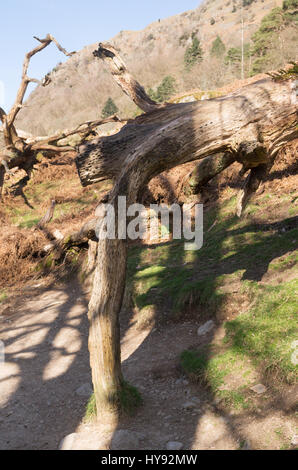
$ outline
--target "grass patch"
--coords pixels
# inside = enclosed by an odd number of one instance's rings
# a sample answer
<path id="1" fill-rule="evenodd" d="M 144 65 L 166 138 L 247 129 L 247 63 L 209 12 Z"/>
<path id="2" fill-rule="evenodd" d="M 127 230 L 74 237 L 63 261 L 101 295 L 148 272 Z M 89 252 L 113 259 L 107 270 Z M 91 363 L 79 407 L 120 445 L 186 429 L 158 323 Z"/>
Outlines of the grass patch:
<path id="1" fill-rule="evenodd" d="M 233 196 L 204 213 L 204 243 L 201 249 L 195 252 L 184 251 L 184 240 L 174 240 L 170 242 L 153 245 L 149 247 L 137 246 L 130 249 L 128 258 L 127 281 L 133 307 L 140 311 L 149 306 L 155 306 L 157 320 L 176 320 L 186 313 L 190 313 L 200 318 L 213 316 L 224 309 L 227 304 L 227 287 L 236 281 L 242 293 L 246 291 L 246 284 L 259 281 L 266 272 L 284 270 L 293 267 L 297 260 L 297 255 L 294 251 L 294 244 L 298 237 L 298 228 L 289 225 L 286 218 L 282 224 L 276 226 L 260 222 L 256 222 L 248 215 L 241 219 L 235 217 L 236 198 Z M 216 220 L 216 223 L 210 232 L 206 231 Z M 251 206 L 252 211 L 256 208 Z"/>
<path id="2" fill-rule="evenodd" d="M 226 337 L 223 341 L 220 351 L 211 346 L 209 349 L 184 351 L 181 355 L 180 360 L 181 365 L 186 374 L 194 381 L 203 383 L 210 388 L 214 396 L 218 397 L 229 407 L 237 409 L 244 409 L 251 406 L 250 400 L 247 394 L 257 372 L 265 373 L 270 378 L 291 384 L 297 381 L 297 367 L 292 361 L 293 343 L 297 338 L 297 303 L 298 281 L 294 280 L 277 286 L 259 285 L 255 282 L 248 282 L 244 283 L 244 289 L 249 290 L 251 296 L 254 300 L 254 305 L 248 313 L 242 314 L 235 319 L 225 323 Z"/>
<path id="3" fill-rule="evenodd" d="M 224 378 L 230 371 L 230 364 L 221 356 L 211 357 L 211 353 L 206 350 L 198 351 L 192 350 L 182 352 L 180 359 L 182 368 L 192 380 L 204 383 L 211 387 L 212 390 L 215 394 L 224 382 Z"/>
<path id="4" fill-rule="evenodd" d="M 1 290 L 0 293 L 0 303 L 6 300 L 8 296 L 5 290 Z"/>
<path id="5" fill-rule="evenodd" d="M 124 381 L 118 396 L 115 400 L 116 408 L 118 408 L 119 412 L 132 416 L 134 415 L 137 409 L 143 402 L 142 398 L 137 388 Z M 86 406 L 85 415 L 85 420 L 91 420 L 95 418 L 97 413 L 96 402 L 94 392 L 90 397 Z"/>
<path id="6" fill-rule="evenodd" d="M 255 296 L 257 294 L 255 305 L 248 314 L 242 314 L 233 321 L 227 322 L 225 326 L 231 350 L 238 354 L 252 358 L 257 365 L 261 365 L 265 372 L 272 373 L 281 380 L 292 384 L 297 378 L 297 367 L 292 363 L 291 358 L 293 352 L 291 344 L 297 339 L 297 301 L 298 281 L 294 280 L 277 286 L 253 286 Z"/>
<path id="7" fill-rule="evenodd" d="M 211 350 L 209 353 L 206 349 L 201 351 L 189 350 L 182 352 L 179 360 L 184 371 L 192 381 L 199 382 L 207 386 L 215 397 L 219 398 L 224 404 L 230 408 L 239 409 L 247 409 L 250 405 L 249 401 L 243 392 L 245 388 L 245 386 L 236 387 L 235 389 L 221 389 L 225 383 L 225 379 L 232 371 L 239 370 L 242 364 L 237 362 L 238 357 L 229 350 L 223 353 L 215 354 Z"/>
<path id="8" fill-rule="evenodd" d="M 270 264 L 269 269 L 269 270 L 280 271 L 290 268 L 298 263 L 298 253 L 294 252 L 277 260 L 275 260 Z"/>
<path id="9" fill-rule="evenodd" d="M 218 392 L 217 395 L 227 407 L 236 409 L 237 410 L 242 410 L 249 409 L 251 406 L 250 400 L 242 393 L 242 387 L 241 387 L 237 390 L 223 390 Z"/>
<path id="10" fill-rule="evenodd" d="M 180 287 L 178 291 L 174 296 L 174 309 L 181 311 L 185 311 L 196 306 L 200 306 L 205 309 L 208 309 L 208 313 L 215 313 L 217 309 L 224 297 L 217 288 L 216 282 L 213 278 L 198 281 L 190 282 Z"/>
<path id="11" fill-rule="evenodd" d="M 94 393 L 92 393 L 87 403 L 85 413 L 85 420 L 92 420 L 96 415 L 96 402 Z"/>
<path id="12" fill-rule="evenodd" d="M 12 212 L 12 223 L 20 228 L 30 228 L 37 225 L 37 224 L 41 217 L 37 215 L 36 211 L 31 211 L 28 213 L 24 213 L 24 211 L 16 208 Z"/>
<path id="13" fill-rule="evenodd" d="M 142 398 L 137 388 L 131 385 L 127 382 L 124 382 L 122 386 L 121 390 L 119 394 L 120 409 L 125 413 L 131 416 L 135 413 L 136 409 L 142 404 Z"/>

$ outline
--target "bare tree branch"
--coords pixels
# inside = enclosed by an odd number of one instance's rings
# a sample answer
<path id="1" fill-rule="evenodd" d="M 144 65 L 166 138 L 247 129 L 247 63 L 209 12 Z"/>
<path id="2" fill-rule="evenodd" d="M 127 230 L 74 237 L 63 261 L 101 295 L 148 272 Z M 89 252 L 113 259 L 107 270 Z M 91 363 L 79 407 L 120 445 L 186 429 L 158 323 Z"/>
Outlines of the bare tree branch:
<path id="1" fill-rule="evenodd" d="M 146 112 L 150 112 L 164 106 L 153 101 L 146 93 L 145 90 L 134 78 L 127 69 L 126 66 L 116 50 L 113 46 L 107 43 L 99 43 L 98 49 L 93 52 L 93 56 L 103 59 L 108 66 L 115 80 L 120 87 L 133 101 L 139 108 Z"/>
<path id="2" fill-rule="evenodd" d="M 35 148 L 41 149 L 42 144 L 52 143 L 56 142 L 72 135 L 81 134 L 83 139 L 95 128 L 108 123 L 113 122 L 122 122 L 124 123 L 128 121 L 128 119 L 120 119 L 116 114 L 107 118 L 99 120 L 91 121 L 87 121 L 81 124 L 74 129 L 70 130 L 66 130 L 57 133 L 51 136 L 37 137 L 31 137 L 25 141 L 30 144 L 32 149 L 37 149 Z"/>
<path id="3" fill-rule="evenodd" d="M 75 51 L 68 53 L 58 42 L 51 34 L 48 34 L 45 39 L 41 39 L 35 36 L 33 36 L 36 40 L 43 44 L 49 40 L 55 43 L 55 44 L 60 51 L 65 55 L 69 57 L 70 57 L 76 53 L 76 51 Z"/>
<path id="4" fill-rule="evenodd" d="M 3 123 L 5 118 L 6 117 L 6 113 L 3 109 L 3 108 L 0 107 L 0 119 Z"/>
<path id="5" fill-rule="evenodd" d="M 23 149 L 23 145 L 22 138 L 18 136 L 18 134 L 14 126 L 15 125 L 11 125 L 9 129 L 7 122 L 7 113 L 0 106 L 0 119 L 3 123 L 1 131 L 3 132 L 5 144 L 7 146 L 14 146 L 17 148 Z"/>
<path id="6" fill-rule="evenodd" d="M 36 227 L 41 229 L 45 227 L 52 219 L 53 218 L 56 204 L 56 201 L 54 200 L 53 199 L 50 203 L 48 208 L 45 214 L 39 221 Z"/>
<path id="7" fill-rule="evenodd" d="M 197 194 L 204 185 L 215 176 L 220 173 L 229 166 L 236 160 L 236 156 L 231 152 L 227 152 L 222 154 L 211 155 L 201 160 L 191 173 L 187 175 L 180 184 L 179 193 L 183 190 L 184 194 L 188 195 L 193 194 Z"/>
<path id="8" fill-rule="evenodd" d="M 35 79 L 30 79 L 27 75 L 28 70 L 30 61 L 33 56 L 48 46 L 52 42 L 54 42 L 58 49 L 62 52 L 69 57 L 76 52 L 69 53 L 62 47 L 52 35 L 48 34 L 45 39 L 40 39 L 34 36 L 35 39 L 40 42 L 40 45 L 36 47 L 27 53 L 24 60 L 23 66 L 21 83 L 19 88 L 15 102 L 10 111 L 7 115 L 5 119 L 6 119 L 7 127 L 10 128 L 14 122 L 22 104 L 28 85 L 32 80 L 35 81 Z"/>
<path id="9" fill-rule="evenodd" d="M 74 147 L 70 145 L 59 145 L 58 142 L 63 139 L 72 135 L 79 135 L 81 144 L 93 132 L 95 128 L 110 122 L 127 122 L 127 119 L 121 119 L 116 115 L 103 119 L 91 121 L 87 121 L 79 125 L 74 129 L 61 131 L 49 136 L 44 136 L 34 137 L 22 131 L 17 131 L 14 126 L 14 122 L 20 109 L 23 107 L 23 101 L 29 82 L 37 83 L 42 86 L 47 86 L 51 79 L 48 73 L 42 81 L 28 77 L 27 73 L 31 58 L 36 54 L 44 49 L 52 42 L 56 45 L 59 50 L 68 57 L 72 56 L 75 52 L 68 53 L 58 42 L 52 35 L 48 34 L 44 39 L 34 37 L 40 44 L 26 54 L 23 64 L 21 83 L 19 87 L 15 101 L 10 111 L 7 113 L 0 107 L 0 119 L 3 124 L 0 130 L 3 134 L 5 143 L 5 148 L 2 153 L 3 161 L 1 167 L 1 174 L 4 174 L 3 169 L 8 173 L 11 168 L 17 167 L 25 169 L 28 174 L 36 162 L 35 153 L 40 150 L 53 151 L 59 153 L 64 152 L 75 151 Z M 0 191 L 3 183 L 3 176 L 1 179 Z"/>
<path id="10" fill-rule="evenodd" d="M 36 144 L 36 145 L 31 147 L 32 150 L 41 151 L 53 151 L 58 153 L 62 153 L 72 151 L 73 153 L 74 149 L 74 148 L 70 146 L 63 146 L 53 145 L 45 143 L 41 143 L 43 144 Z"/>
<path id="11" fill-rule="evenodd" d="M 154 160 L 156 175 L 160 172 L 160 165 L 167 161 L 167 169 L 180 164 L 227 152 L 227 157 L 218 162 L 224 167 L 223 163 L 229 163 L 235 158 L 248 169 L 267 163 L 268 155 L 276 155 L 279 149 L 289 141 L 297 137 L 297 108 L 294 99 L 295 91 L 288 82 L 277 84 L 268 78 L 249 85 L 227 96 L 208 100 L 170 105 L 140 116 L 125 125 L 118 134 L 98 138 L 88 142 L 80 148 L 80 153 L 76 160 L 81 182 L 84 186 L 108 179 L 116 180 L 123 172 L 124 165 L 131 166 L 131 162 L 138 154 L 147 166 Z M 287 97 L 288 101 L 284 101 L 282 94 Z M 271 116 L 270 123 L 266 117 Z M 212 163 L 213 157 L 207 162 Z"/>

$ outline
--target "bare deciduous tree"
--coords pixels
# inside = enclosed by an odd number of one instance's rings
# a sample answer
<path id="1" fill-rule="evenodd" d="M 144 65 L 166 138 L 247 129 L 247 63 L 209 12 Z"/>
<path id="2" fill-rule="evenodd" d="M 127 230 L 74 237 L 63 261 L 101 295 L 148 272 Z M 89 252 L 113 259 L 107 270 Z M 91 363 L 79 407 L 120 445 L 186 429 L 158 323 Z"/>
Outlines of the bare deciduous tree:
<path id="1" fill-rule="evenodd" d="M 101 125 L 106 123 L 120 120 L 116 115 L 108 118 L 94 121 L 88 121 L 81 124 L 74 129 L 56 133 L 50 136 L 34 137 L 16 129 L 15 124 L 16 117 L 23 106 L 23 102 L 29 83 L 37 83 L 43 86 L 47 86 L 51 82 L 51 78 L 48 73 L 42 81 L 28 77 L 28 70 L 31 58 L 36 54 L 40 52 L 53 42 L 59 50 L 68 57 L 73 56 L 75 52 L 68 53 L 58 42 L 52 35 L 48 34 L 44 39 L 35 38 L 40 44 L 26 54 L 23 65 L 21 82 L 17 94 L 15 101 L 8 114 L 0 107 L 0 118 L 4 140 L 5 148 L 0 151 L 0 199 L 1 196 L 5 170 L 7 173 L 13 168 L 17 167 L 26 171 L 29 177 L 32 169 L 36 161 L 36 153 L 40 151 L 45 151 L 64 152 L 75 150 L 71 145 L 58 145 L 60 140 L 75 134 L 79 135 L 81 143 L 91 134 L 94 129 Z"/>
<path id="2" fill-rule="evenodd" d="M 109 179 L 115 182 L 107 201 L 114 206 L 117 226 L 118 196 L 126 196 L 128 205 L 137 201 L 146 184 L 155 176 L 164 171 L 184 163 L 202 159 L 196 182 L 206 181 L 214 176 L 235 160 L 243 164 L 243 173 L 249 172 L 239 198 L 237 211 L 240 215 L 251 194 L 255 191 L 273 162 L 276 155 L 283 146 L 297 137 L 297 98 L 293 80 L 278 83 L 269 78 L 255 82 L 223 97 L 196 102 L 173 104 L 157 104 L 148 97 L 143 87 L 132 77 L 115 49 L 107 44 L 100 44 L 94 55 L 103 59 L 108 65 L 118 84 L 145 113 L 128 122 L 117 134 L 98 138 L 81 145 L 76 161 L 81 182 L 84 186 Z M 121 369 L 119 316 L 125 286 L 127 247 L 126 239 L 101 239 L 98 243 L 97 258 L 94 253 L 95 246 L 91 242 L 90 262 L 93 266 L 96 258 L 96 267 L 88 315 L 90 323 L 89 348 L 93 382 L 98 414 L 118 409 L 122 390 L 125 385 Z M 6 148 L 16 154 L 7 162 L 9 169 L 17 166 L 30 171 L 34 163 L 35 151 L 43 149 L 62 151 L 73 150 L 71 146 L 60 147 L 56 144 L 61 138 L 77 133 L 82 134 L 82 142 L 93 128 L 104 122 L 119 119 L 113 116 L 107 120 L 84 123 L 76 129 L 48 137 L 25 138 L 15 129 L 14 122 L 22 103 L 28 83 L 33 80 L 26 77 L 30 58 L 53 41 L 62 52 L 67 53 L 49 34 L 45 39 L 39 40 L 40 45 L 26 55 L 24 64 L 22 82 L 14 105 L 8 114 L 0 109 Z M 99 231 L 105 230 L 100 216 L 85 224 L 80 231 L 65 238 L 60 244 L 65 247 L 89 239 L 94 240 L 96 224 Z"/>
<path id="3" fill-rule="evenodd" d="M 120 86 L 145 113 L 125 125 L 118 134 L 93 140 L 81 147 L 76 162 L 82 184 L 86 185 L 112 178 L 115 184 L 109 196 L 109 203 L 114 205 L 117 225 L 117 214 L 118 196 L 126 196 L 128 205 L 136 202 L 145 185 L 156 175 L 175 166 L 202 158 L 205 182 L 235 160 L 243 164 L 243 173 L 250 172 L 239 196 L 238 211 L 239 216 L 251 194 L 255 191 L 273 162 L 278 151 L 288 142 L 297 137 L 297 110 L 296 93 L 293 81 L 277 83 L 269 78 L 258 81 L 226 96 L 197 102 L 159 105 L 148 97 L 139 83 L 131 77 L 117 51 L 107 44 L 100 44 L 94 55 L 103 59 L 109 66 L 113 75 Z M 118 408 L 122 389 L 125 385 L 121 370 L 119 318 L 125 284 L 127 245 L 126 240 L 116 239 L 99 240 L 97 262 L 89 311 L 90 330 L 89 345 L 94 389 L 98 414 Z M 103 230 L 103 225 L 97 220 L 99 231 Z"/>

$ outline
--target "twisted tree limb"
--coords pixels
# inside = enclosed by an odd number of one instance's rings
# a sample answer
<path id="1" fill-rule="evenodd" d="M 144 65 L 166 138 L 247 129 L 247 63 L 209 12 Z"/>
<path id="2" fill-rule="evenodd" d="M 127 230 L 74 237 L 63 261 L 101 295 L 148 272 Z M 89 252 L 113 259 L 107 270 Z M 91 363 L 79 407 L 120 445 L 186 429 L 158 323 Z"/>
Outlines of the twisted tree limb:
<path id="1" fill-rule="evenodd" d="M 5 172 L 9 175 L 11 169 L 16 167 L 26 170 L 28 177 L 36 161 L 35 155 L 38 151 L 49 151 L 59 153 L 73 151 L 76 149 L 71 145 L 60 145 L 59 141 L 73 135 L 78 135 L 81 144 L 93 133 L 96 128 L 107 123 L 114 122 L 125 123 L 128 119 L 121 119 L 116 115 L 103 119 L 91 121 L 87 121 L 79 125 L 75 129 L 61 131 L 49 136 L 40 136 L 34 137 L 16 129 L 14 123 L 17 116 L 20 110 L 23 106 L 24 97 L 29 83 L 33 82 L 46 87 L 51 81 L 49 74 L 46 75 L 42 81 L 28 77 L 28 70 L 31 58 L 36 54 L 40 52 L 53 42 L 62 53 L 70 58 L 75 52 L 68 53 L 58 42 L 52 35 L 48 34 L 45 38 L 41 39 L 33 36 L 40 44 L 26 54 L 23 64 L 22 76 L 21 81 L 14 104 L 7 114 L 1 107 L 0 110 L 0 120 L 2 124 L 1 132 L 3 132 L 5 147 L 1 152 L 0 159 L 0 200 L 3 186 Z"/>
<path id="2" fill-rule="evenodd" d="M 60 51 L 69 57 L 75 53 L 68 53 L 57 41 L 52 35 L 48 34 L 44 39 L 35 38 L 41 43 L 39 45 L 27 53 L 24 60 L 23 65 L 21 81 L 14 104 L 7 114 L 1 107 L 0 112 L 0 119 L 3 123 L 2 128 L 6 149 L 16 154 L 16 158 L 7 161 L 3 155 L 1 163 L 5 166 L 12 168 L 16 166 L 22 167 L 29 171 L 33 166 L 35 162 L 35 152 L 31 145 L 26 143 L 25 139 L 18 134 L 15 128 L 14 124 L 16 117 L 23 105 L 24 97 L 30 82 L 36 82 L 36 79 L 29 78 L 27 74 L 30 61 L 33 56 L 47 47 L 52 42 L 54 42 Z M 49 83 L 48 77 L 44 79 L 43 86 Z"/>
<path id="3" fill-rule="evenodd" d="M 73 55 L 75 52 L 68 53 L 57 41 L 52 35 L 48 34 L 45 39 L 40 39 L 34 36 L 35 39 L 40 42 L 40 45 L 36 47 L 27 53 L 25 57 L 23 65 L 21 83 L 18 90 L 15 102 L 9 112 L 5 118 L 4 122 L 4 126 L 6 127 L 8 134 L 6 137 L 9 138 L 10 129 L 14 122 L 18 113 L 22 106 L 23 101 L 28 85 L 32 81 L 37 81 L 34 79 L 30 79 L 27 74 L 29 66 L 30 61 L 33 56 L 44 49 L 53 42 L 58 48 L 62 53 L 69 57 Z"/>
<path id="4" fill-rule="evenodd" d="M 261 164 L 269 162 L 286 143 L 297 137 L 297 117 L 296 94 L 289 82 L 278 84 L 269 79 L 263 79 L 224 97 L 190 103 L 170 104 L 149 113 L 144 114 L 129 122 L 115 135 L 95 139 L 81 146 L 76 162 L 82 185 L 86 186 L 90 184 L 112 178 L 116 181 L 126 166 L 131 166 L 138 157 L 146 160 L 145 164 L 154 162 L 155 172 L 149 177 L 153 177 L 165 169 L 169 169 L 176 165 L 208 157 L 210 166 L 218 154 L 227 153 L 226 164 L 233 159 L 241 162 L 246 171 Z"/>
<path id="5" fill-rule="evenodd" d="M 147 95 L 143 86 L 141 86 L 129 72 L 124 62 L 116 50 L 111 44 L 105 43 L 100 43 L 98 49 L 93 52 L 93 55 L 102 59 L 108 66 L 112 75 L 119 86 L 133 101 L 139 108 L 145 112 L 149 112 L 164 106 L 154 101 Z"/>
<path id="6" fill-rule="evenodd" d="M 84 186 L 110 178 L 114 179 L 114 187 L 109 196 L 109 203 L 114 207 L 116 228 L 118 220 L 118 196 L 125 196 L 127 205 L 134 203 L 138 200 L 138 196 L 150 179 L 162 172 L 180 164 L 220 154 L 231 155 L 243 164 L 244 171 L 252 170 L 251 183 L 263 176 L 259 166 L 267 167 L 285 143 L 297 138 L 297 108 L 296 93 L 291 82 L 278 84 L 269 79 L 264 79 L 223 97 L 197 102 L 166 105 L 152 109 L 153 105 L 141 103 L 146 112 L 146 105 L 149 112 L 126 124 L 118 134 L 108 137 L 98 138 L 81 147 L 76 162 L 81 181 Z M 119 316 L 124 292 L 126 271 L 127 245 L 126 240 L 117 238 L 113 240 L 99 237 L 97 263 L 88 314 L 90 325 L 89 345 L 92 376 L 98 414 L 118 408 L 122 389 L 125 385 L 121 369 Z M 126 69 L 121 61 L 118 67 L 118 60 L 113 49 L 109 51 L 100 44 L 100 52 L 94 55 L 112 60 L 116 80 L 122 87 L 122 70 L 124 70 L 124 82 L 123 89 L 136 102 L 139 86 L 131 93 L 132 80 L 125 78 Z M 104 229 L 103 224 L 99 223 L 97 227 L 100 235 Z"/>
<path id="7" fill-rule="evenodd" d="M 37 224 L 36 228 L 42 230 L 50 241 L 44 248 L 43 251 L 44 253 L 48 254 L 55 251 L 59 258 L 67 252 L 70 248 L 75 247 L 81 247 L 86 244 L 90 242 L 97 243 L 97 238 L 95 232 L 98 221 L 98 218 L 93 218 L 85 223 L 78 231 L 72 233 L 65 236 L 60 232 L 58 238 L 56 233 L 51 231 L 51 230 L 47 225 L 50 220 L 46 224 L 42 221 Z"/>
<path id="8" fill-rule="evenodd" d="M 60 148 L 57 144 L 59 141 L 73 135 L 80 135 L 82 141 L 89 136 L 93 129 L 95 129 L 100 126 L 108 123 L 115 122 L 123 123 L 127 122 L 127 119 L 120 119 L 116 114 L 107 118 L 93 121 L 87 121 L 78 125 L 75 129 L 69 130 L 65 130 L 57 133 L 50 136 L 31 137 L 26 139 L 26 143 L 31 145 L 31 149 L 41 149 L 42 145 L 50 144 L 54 144 Z M 67 148 L 73 150 L 72 146 Z"/>

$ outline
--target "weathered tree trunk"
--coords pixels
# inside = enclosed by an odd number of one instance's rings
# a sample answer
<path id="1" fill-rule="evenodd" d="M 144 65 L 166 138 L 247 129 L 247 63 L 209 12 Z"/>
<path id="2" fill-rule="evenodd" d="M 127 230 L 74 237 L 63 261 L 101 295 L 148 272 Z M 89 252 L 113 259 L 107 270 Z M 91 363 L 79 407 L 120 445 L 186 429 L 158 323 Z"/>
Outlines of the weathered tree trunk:
<path id="1" fill-rule="evenodd" d="M 266 176 L 269 172 L 272 166 L 273 166 L 274 160 L 266 164 L 262 164 L 258 166 L 251 169 L 249 173 L 244 182 L 243 186 L 238 195 L 236 212 L 238 217 L 241 217 L 242 213 L 250 198 L 257 190 L 262 182 L 263 182 Z"/>
<path id="2" fill-rule="evenodd" d="M 215 155 L 211 155 L 200 161 L 193 171 L 187 176 L 183 182 L 182 186 L 184 194 L 187 195 L 197 194 L 206 183 L 233 163 L 237 159 L 233 153 L 225 153 L 223 154 Z"/>
<path id="3" fill-rule="evenodd" d="M 120 332 L 119 317 L 125 285 L 127 247 L 125 240 L 110 240 L 106 239 L 99 242 L 97 258 L 101 260 L 97 264 L 94 277 L 93 287 L 88 314 L 90 327 L 89 332 L 89 347 L 95 398 L 96 398 L 97 415 L 104 418 L 107 413 L 112 413 L 120 409 L 121 393 L 124 382 L 121 369 Z"/>
<path id="4" fill-rule="evenodd" d="M 116 135 L 95 139 L 81 147 L 76 161 L 81 182 L 84 186 L 108 179 L 116 180 L 125 167 L 132 165 L 141 157 L 145 162 L 154 160 L 154 170 L 150 178 L 158 174 L 162 171 L 183 163 L 200 159 L 221 153 L 233 154 L 233 158 L 242 163 L 246 170 L 268 162 L 289 141 L 295 138 L 298 133 L 296 128 L 297 118 L 296 93 L 290 82 L 277 83 L 268 78 L 247 86 L 238 91 L 224 97 L 190 103 L 170 104 L 154 111 L 144 114 L 129 122 Z"/>
<path id="5" fill-rule="evenodd" d="M 246 170 L 268 164 L 285 143 L 297 137 L 297 112 L 295 91 L 290 82 L 276 83 L 269 79 L 257 82 L 227 96 L 199 102 L 168 105 L 140 116 L 123 127 L 118 134 L 93 140 L 81 148 L 76 161 L 79 174 L 82 184 L 86 185 L 107 179 L 114 179 L 115 185 L 109 197 L 109 203 L 117 207 L 117 196 L 127 196 L 127 206 L 137 201 L 138 195 L 151 178 L 164 171 L 182 163 L 224 153 L 228 162 L 235 159 L 241 162 Z M 126 240 L 99 240 L 97 264 L 91 300 L 89 305 L 91 366 L 97 406 L 99 412 L 117 405 L 123 382 L 121 370 L 118 315 L 121 307 L 125 284 L 126 258 Z"/>

